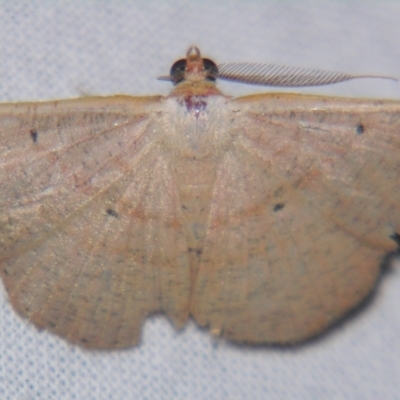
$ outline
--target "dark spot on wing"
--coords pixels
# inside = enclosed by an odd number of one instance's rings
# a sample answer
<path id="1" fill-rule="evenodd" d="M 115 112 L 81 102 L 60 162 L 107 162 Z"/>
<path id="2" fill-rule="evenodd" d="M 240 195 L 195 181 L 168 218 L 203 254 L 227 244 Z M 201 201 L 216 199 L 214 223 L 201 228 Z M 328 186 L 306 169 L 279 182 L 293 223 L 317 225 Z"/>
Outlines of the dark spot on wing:
<path id="1" fill-rule="evenodd" d="M 400 234 L 396 232 L 394 234 L 390 235 L 390 237 L 400 248 Z"/>
<path id="2" fill-rule="evenodd" d="M 356 127 L 356 133 L 359 134 L 363 134 L 365 130 L 364 126 L 362 124 L 358 124 Z"/>
<path id="3" fill-rule="evenodd" d="M 112 217 L 117 218 L 118 218 L 118 213 L 114 210 L 110 208 L 109 207 L 106 211 L 107 214 Z"/>
<path id="4" fill-rule="evenodd" d="M 189 247 L 187 248 L 188 252 L 195 252 L 196 254 L 196 255 L 200 256 L 203 252 L 203 250 L 201 249 L 197 249 Z"/>
<path id="5" fill-rule="evenodd" d="M 284 203 L 278 203 L 273 207 L 273 211 L 275 212 L 279 211 L 283 209 L 285 205 Z"/>
<path id="6" fill-rule="evenodd" d="M 38 139 L 38 132 L 36 130 L 32 129 L 30 131 L 30 135 L 33 142 L 33 143 L 37 143 Z"/>

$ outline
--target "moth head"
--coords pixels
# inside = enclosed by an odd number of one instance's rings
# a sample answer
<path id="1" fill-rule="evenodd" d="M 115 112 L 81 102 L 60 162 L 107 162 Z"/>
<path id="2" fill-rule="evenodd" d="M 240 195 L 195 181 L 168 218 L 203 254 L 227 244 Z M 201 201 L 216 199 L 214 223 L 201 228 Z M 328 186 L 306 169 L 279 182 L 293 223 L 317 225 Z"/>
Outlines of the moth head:
<path id="1" fill-rule="evenodd" d="M 218 75 L 218 69 L 216 64 L 211 60 L 206 58 L 202 58 L 199 49 L 195 46 L 191 46 L 186 53 L 186 59 L 181 59 L 177 61 L 172 65 L 169 76 L 163 77 L 159 77 L 159 79 L 172 81 L 174 85 L 184 81 L 196 82 L 201 81 L 215 81 Z"/>

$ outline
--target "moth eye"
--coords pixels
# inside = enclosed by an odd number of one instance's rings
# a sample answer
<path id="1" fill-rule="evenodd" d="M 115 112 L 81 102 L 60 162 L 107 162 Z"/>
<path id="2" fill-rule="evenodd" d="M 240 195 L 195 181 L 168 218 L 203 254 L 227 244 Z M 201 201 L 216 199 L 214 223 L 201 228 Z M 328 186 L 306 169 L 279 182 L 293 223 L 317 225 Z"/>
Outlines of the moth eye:
<path id="1" fill-rule="evenodd" d="M 184 76 L 186 68 L 186 60 L 184 59 L 180 59 L 173 64 L 170 71 L 170 76 L 173 83 L 176 84 L 180 82 L 184 79 Z"/>
<path id="2" fill-rule="evenodd" d="M 206 75 L 206 79 L 211 81 L 215 81 L 218 76 L 218 68 L 216 64 L 211 60 L 209 59 L 203 58 L 203 62 L 204 68 L 207 74 Z"/>

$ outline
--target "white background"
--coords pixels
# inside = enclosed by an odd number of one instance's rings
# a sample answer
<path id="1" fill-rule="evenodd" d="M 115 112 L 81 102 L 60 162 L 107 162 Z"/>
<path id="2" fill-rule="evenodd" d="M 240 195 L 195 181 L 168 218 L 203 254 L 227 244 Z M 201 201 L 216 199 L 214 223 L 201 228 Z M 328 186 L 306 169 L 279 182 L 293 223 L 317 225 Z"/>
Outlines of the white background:
<path id="1" fill-rule="evenodd" d="M 157 76 L 167 74 L 173 61 L 183 56 L 189 45 L 197 44 L 206 56 L 217 62 L 242 61 L 269 62 L 358 73 L 370 73 L 400 77 L 400 2 L 392 1 L 220 1 L 121 1 L 115 0 L 21 1 L 0 1 L 0 101 L 39 100 L 72 97 L 88 94 L 167 94 L 171 84 L 155 80 Z M 364 311 L 320 340 L 292 349 L 238 347 L 215 339 L 191 323 L 182 332 L 176 332 L 164 317 L 149 319 L 144 327 L 142 345 L 125 351 L 100 353 L 83 351 L 45 332 L 40 332 L 13 313 L 3 289 L 0 295 L 0 399 L 352 399 L 396 399 L 400 392 L 400 268 L 394 268 L 382 281 L 372 304 Z M 380 80 L 360 80 L 301 92 L 400 99 L 400 83 Z M 220 86 L 228 95 L 267 91 L 266 88 L 225 83 Z"/>

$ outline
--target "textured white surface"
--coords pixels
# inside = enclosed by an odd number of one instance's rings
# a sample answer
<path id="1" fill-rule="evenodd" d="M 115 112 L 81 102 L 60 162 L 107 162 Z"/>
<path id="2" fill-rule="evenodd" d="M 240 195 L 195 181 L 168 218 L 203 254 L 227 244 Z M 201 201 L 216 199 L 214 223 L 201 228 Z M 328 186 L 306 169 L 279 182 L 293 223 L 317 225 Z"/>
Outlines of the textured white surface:
<path id="1" fill-rule="evenodd" d="M 74 97 L 84 94 L 167 94 L 171 86 L 167 83 L 157 81 L 154 77 L 168 73 L 171 63 L 182 56 L 190 44 L 197 44 L 205 55 L 217 62 L 242 61 L 269 62 L 358 73 L 370 73 L 400 77 L 399 22 L 400 2 L 316 2 L 305 0 L 301 2 L 249 1 L 212 2 L 166 1 L 9 1 L 0 1 L 0 97 L 1 101 L 34 100 Z M 11 399 L 248 399 L 377 399 L 397 399 L 400 388 L 400 268 L 385 276 L 371 305 L 359 315 L 320 340 L 295 349 L 245 348 L 216 341 L 192 324 L 177 334 L 164 317 L 150 319 L 144 327 L 142 345 L 131 350 L 107 353 L 85 352 L 45 332 L 39 332 L 12 312 L 4 293 L 0 293 L 0 399 Z M 322 88 L 306 89 L 301 92 L 400 99 L 400 84 L 388 81 L 362 80 Z M 225 83 L 219 86 L 229 95 L 262 92 L 269 89 Z"/>

